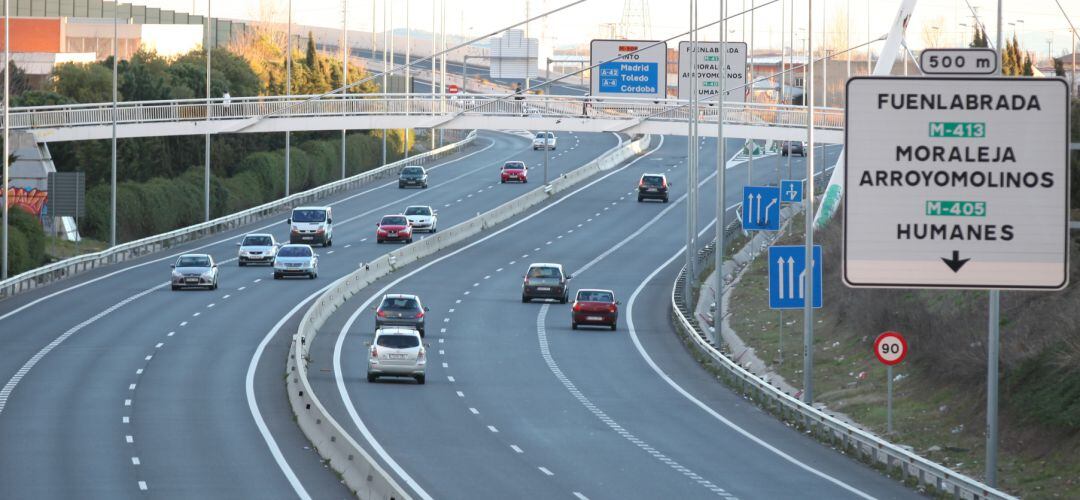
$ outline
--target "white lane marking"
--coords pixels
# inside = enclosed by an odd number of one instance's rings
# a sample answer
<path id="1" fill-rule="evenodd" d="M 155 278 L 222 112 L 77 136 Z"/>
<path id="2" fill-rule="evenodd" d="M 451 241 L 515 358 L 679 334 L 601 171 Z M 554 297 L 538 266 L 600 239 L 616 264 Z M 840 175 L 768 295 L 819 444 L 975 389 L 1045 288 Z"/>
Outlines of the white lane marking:
<path id="1" fill-rule="evenodd" d="M 722 423 L 753 442 L 800 468 L 836 485 L 860 497 L 867 499 L 875 498 L 855 488 L 834 477 L 822 472 L 782 451 L 753 434 L 732 422 L 692 395 L 673 380 L 656 364 L 643 347 L 637 334 L 633 319 L 633 310 L 637 298 L 651 280 L 661 271 L 677 259 L 683 256 L 684 246 L 646 277 L 635 290 L 628 301 L 627 310 L 627 323 L 629 334 L 637 351 L 656 374 L 677 392 Z"/>
<path id="2" fill-rule="evenodd" d="M 176 332 L 175 331 L 171 331 L 167 333 L 167 336 L 170 337 L 174 336 Z"/>
<path id="3" fill-rule="evenodd" d="M 193 315 L 193 317 L 197 317 L 200 316 L 201 313 L 199 312 L 195 312 Z"/>
<path id="4" fill-rule="evenodd" d="M 510 264 L 511 266 L 515 264 L 516 264 L 516 260 L 513 260 L 509 262 L 509 266 Z"/>
<path id="5" fill-rule="evenodd" d="M 445 317 L 443 320 L 444 324 L 445 323 L 450 321 L 450 318 L 449 317 Z"/>
<path id="6" fill-rule="evenodd" d="M 455 304 L 459 304 L 463 301 L 460 299 L 456 299 Z"/>
<path id="7" fill-rule="evenodd" d="M 141 368 L 139 369 L 137 369 L 136 372 L 137 375 L 141 375 L 143 373 L 143 369 Z"/>
<path id="8" fill-rule="evenodd" d="M 446 339 L 440 338 L 439 341 L 439 343 L 444 343 L 444 340 Z"/>
<path id="9" fill-rule="evenodd" d="M 246 289 L 246 286 L 242 286 L 238 288 L 238 291 L 242 291 Z"/>
<path id="10" fill-rule="evenodd" d="M 122 419 L 122 423 L 126 424 L 130 423 L 130 418 L 127 416 L 123 416 Z"/>
<path id="11" fill-rule="evenodd" d="M 472 414 L 477 415 L 479 414 L 479 411 L 475 408 L 470 407 L 469 410 Z"/>
<path id="12" fill-rule="evenodd" d="M 343 247 L 345 248 L 349 248 L 353 245 L 351 244 L 347 244 Z"/>
<path id="13" fill-rule="evenodd" d="M 477 283 L 475 283 L 471 286 L 475 287 L 478 287 L 480 283 L 478 281 Z"/>
<path id="14" fill-rule="evenodd" d="M 451 382 L 455 382 L 455 378 L 452 376 L 447 376 L 448 381 Z"/>
<path id="15" fill-rule="evenodd" d="M 462 391 L 456 391 L 457 396 L 460 398 L 464 398 L 464 395 Z"/>
<path id="16" fill-rule="evenodd" d="M 450 203 L 446 204 L 445 203 L 444 208 L 450 207 L 453 204 L 448 204 Z"/>
<path id="17" fill-rule="evenodd" d="M 369 238 L 363 238 L 359 241 L 362 242 L 368 241 L 366 240 Z"/>
<path id="18" fill-rule="evenodd" d="M 442 364 L 443 369 L 444 368 L 448 368 L 448 363 L 444 362 Z"/>
<path id="19" fill-rule="evenodd" d="M 577 225 L 578 229 L 579 228 L 583 227 L 583 225 L 584 224 L 580 223 L 578 224 Z"/>
<path id="20" fill-rule="evenodd" d="M 524 258 L 528 258 L 529 254 L 523 254 L 521 258 L 526 259 Z M 537 248 L 536 250 L 538 250 Z"/>
<path id="21" fill-rule="evenodd" d="M 227 294 L 223 296 L 222 299 L 227 299 L 231 297 L 231 295 L 229 294 Z"/>
<path id="22" fill-rule="evenodd" d="M 499 432 L 497 428 L 491 425 L 488 425 L 487 427 L 489 431 L 493 433 L 497 433 Z"/>
<path id="23" fill-rule="evenodd" d="M 334 252 L 334 250 L 329 250 L 328 252 L 327 250 L 327 255 L 335 253 Z"/>
<path id="24" fill-rule="evenodd" d="M 438 351 L 439 355 L 443 355 L 445 354 L 444 350 L 441 349 Z"/>
<path id="25" fill-rule="evenodd" d="M 163 287 L 168 283 L 163 283 L 142 291 L 123 300 L 98 313 L 90 318 L 69 329 L 42 348 L 29 359 L 22 366 L 8 381 L 0 391 L 6 398 L 0 400 L 0 415 L 6 407 L 7 401 L 6 397 L 11 394 L 21 381 L 41 359 L 72 335 L 104 316 L 143 296 L 148 294 L 159 288 Z"/>
<path id="26" fill-rule="evenodd" d="M 579 500 L 589 500 L 588 497 L 587 497 L 579 492 L 573 492 L 573 495 Z"/>
<path id="27" fill-rule="evenodd" d="M 474 195 L 470 193 L 470 194 L 467 195 L 467 198 L 472 198 Z"/>
<path id="28" fill-rule="evenodd" d="M 456 202 L 458 203 L 460 203 L 464 200 L 462 199 L 457 199 Z"/>
<path id="29" fill-rule="evenodd" d="M 523 454 L 523 450 L 519 447 L 516 445 L 511 444 L 510 446 L 516 453 Z"/>
<path id="30" fill-rule="evenodd" d="M 557 239 L 562 239 L 564 235 L 559 235 L 558 234 Z M 550 242 L 549 243 L 550 245 Z"/>
<path id="31" fill-rule="evenodd" d="M 124 404 L 125 407 L 130 407 L 132 403 L 132 400 L 130 399 L 125 399 Z"/>
<path id="32" fill-rule="evenodd" d="M 146 361 L 150 361 L 152 359 L 153 355 L 147 355 L 145 358 Z"/>
<path id="33" fill-rule="evenodd" d="M 440 331 L 440 333 L 446 333 L 447 329 L 445 328 L 441 328 Z"/>
<path id="34" fill-rule="evenodd" d="M 131 384 L 129 384 L 129 389 L 130 391 L 134 391 L 136 388 L 137 384 L 133 383 Z"/>
<path id="35" fill-rule="evenodd" d="M 141 464 L 140 459 L 136 456 L 132 456 L 131 459 L 132 464 L 137 466 Z"/>
<path id="36" fill-rule="evenodd" d="M 126 442 L 130 444 L 131 444 L 134 442 L 133 437 L 132 435 L 126 435 L 125 438 Z"/>
<path id="37" fill-rule="evenodd" d="M 454 308 L 450 308 L 448 311 L 449 313 L 453 313 L 455 310 Z"/>
<path id="38" fill-rule="evenodd" d="M 253 283 L 258 283 L 262 281 L 262 279 L 260 278 L 253 280 Z"/>
<path id="39" fill-rule="evenodd" d="M 684 475 L 693 479 L 700 476 L 690 476 L 694 473 L 670 459 L 632 434 L 613 419 L 584 395 L 561 369 L 551 353 L 546 330 L 546 316 L 551 304 L 545 303 L 538 313 L 536 320 L 536 331 L 541 355 L 550 371 L 578 402 L 612 430 L 662 462 L 673 468 L 677 467 Z M 730 494 L 718 486 L 706 480 L 702 485 L 721 496 L 727 498 L 731 498 Z"/>
<path id="40" fill-rule="evenodd" d="M 211 308 L 215 307 L 216 304 L 215 303 L 211 303 L 207 305 L 207 308 Z"/>
<path id="41" fill-rule="evenodd" d="M 156 349 L 160 349 L 164 344 L 165 343 L 157 343 L 155 347 Z"/>
<path id="42" fill-rule="evenodd" d="M 548 476 L 552 476 L 555 474 L 546 468 L 541 466 L 537 468 L 546 475 Z"/>
<path id="43" fill-rule="evenodd" d="M 664 137 L 660 135 L 660 141 L 658 145 L 622 167 L 615 169 L 507 226 L 451 252 L 428 262 L 389 283 L 358 306 L 339 332 L 333 354 L 333 371 L 339 395 L 352 421 L 376 453 L 422 498 L 430 500 L 430 496 L 389 454 L 374 437 L 361 419 L 348 393 L 345 383 L 341 364 L 344 340 L 353 324 L 377 296 L 381 296 L 393 286 L 433 265 L 489 240 L 539 215 L 610 177 L 621 172 L 645 158 L 663 146 Z M 527 253 L 521 258 L 528 258 Z M 620 145 L 623 138 L 619 137 Z M 453 378 L 448 377 L 452 383 Z"/>
<path id="44" fill-rule="evenodd" d="M 540 250 L 541 248 L 539 247 L 537 247 L 532 250 L 535 252 L 541 251 Z M 548 244 L 552 243 L 549 240 Z"/>
<path id="45" fill-rule="evenodd" d="M 144 481 L 138 481 L 138 486 L 140 490 L 144 491 L 148 490 L 148 486 L 146 482 Z"/>
<path id="46" fill-rule="evenodd" d="M 598 212 L 594 214 L 594 217 L 598 217 L 602 214 Z M 592 220 L 590 219 L 589 219 L 590 221 Z"/>
<path id="47" fill-rule="evenodd" d="M 344 278 L 342 277 L 314 292 L 299 302 L 283 317 L 276 323 L 258 345 L 249 363 L 245 379 L 245 393 L 249 409 L 256 424 L 273 457 L 284 475 L 291 485 L 295 494 L 303 500 L 311 500 L 310 496 L 286 460 L 273 436 L 269 430 L 258 407 L 254 391 L 254 381 L 255 373 L 262 355 L 267 345 L 287 322 L 292 317 L 309 302 Z"/>
<path id="48" fill-rule="evenodd" d="M 500 267 L 501 268 L 497 268 L 496 271 L 496 272 L 500 272 L 504 269 Z"/>
<path id="49" fill-rule="evenodd" d="M 483 279 L 486 280 L 490 279 L 490 275 L 485 275 Z"/>
<path id="50" fill-rule="evenodd" d="M 178 325 L 182 327 L 187 325 L 188 323 L 187 321 L 183 321 Z"/>

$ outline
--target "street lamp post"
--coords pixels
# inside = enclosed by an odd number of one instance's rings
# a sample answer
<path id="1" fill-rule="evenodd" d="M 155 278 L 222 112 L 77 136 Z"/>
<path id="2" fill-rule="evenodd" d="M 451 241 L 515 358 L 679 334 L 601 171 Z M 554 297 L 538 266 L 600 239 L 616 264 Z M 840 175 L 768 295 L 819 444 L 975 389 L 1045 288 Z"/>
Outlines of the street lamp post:
<path id="1" fill-rule="evenodd" d="M 210 124 L 211 114 L 211 52 L 212 48 L 211 11 L 211 0 L 207 0 L 206 33 L 206 42 L 204 47 L 206 55 L 206 108 L 207 130 L 205 138 L 204 165 L 204 221 L 210 220 L 211 142 Z"/>
<path id="2" fill-rule="evenodd" d="M 286 89 L 287 99 L 291 99 L 292 73 L 292 0 L 288 0 L 288 15 L 287 36 L 286 51 L 287 55 L 286 62 Z M 290 196 L 291 156 L 291 132 L 286 130 L 285 141 L 285 196 Z"/>

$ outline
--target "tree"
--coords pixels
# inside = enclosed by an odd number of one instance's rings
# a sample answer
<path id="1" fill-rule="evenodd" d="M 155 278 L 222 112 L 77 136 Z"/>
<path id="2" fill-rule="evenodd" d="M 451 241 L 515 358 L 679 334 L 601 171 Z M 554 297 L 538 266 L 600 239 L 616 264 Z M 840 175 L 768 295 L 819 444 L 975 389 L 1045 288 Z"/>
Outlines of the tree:
<path id="1" fill-rule="evenodd" d="M 973 41 L 968 45 L 973 48 L 988 48 L 988 40 L 984 29 L 977 25 L 974 29 Z"/>
<path id="2" fill-rule="evenodd" d="M 1053 59 L 1053 64 L 1055 75 L 1059 77 L 1065 77 L 1066 75 L 1062 59 L 1060 58 Z"/>
<path id="3" fill-rule="evenodd" d="M 104 64 L 88 63 L 84 64 L 70 63 L 63 63 L 53 68 L 51 90 L 78 103 L 89 103 L 112 101 L 112 80 L 111 69 Z M 117 98 L 123 100 L 122 92 Z M 111 68 L 111 58 L 108 63 Z"/>
<path id="4" fill-rule="evenodd" d="M 25 71 L 17 66 L 14 62 L 11 62 L 9 66 L 11 72 L 10 83 L 9 81 L 11 97 L 17 96 L 25 92 L 30 90 L 30 84 Z M 3 70 L 0 68 L 0 78 L 3 78 Z"/>
<path id="5" fill-rule="evenodd" d="M 1026 76 L 1034 76 L 1034 72 L 1032 59 L 1030 53 L 1026 53 L 1024 56 L 1021 75 Z"/>
<path id="6" fill-rule="evenodd" d="M 305 58 L 305 64 L 309 70 L 313 71 L 317 69 L 317 53 L 312 32 L 309 30 Z"/>
<path id="7" fill-rule="evenodd" d="M 941 46 L 942 34 L 941 26 L 945 26 L 945 18 L 939 15 L 938 17 L 927 21 L 923 24 L 921 36 L 926 48 L 935 48 Z"/>

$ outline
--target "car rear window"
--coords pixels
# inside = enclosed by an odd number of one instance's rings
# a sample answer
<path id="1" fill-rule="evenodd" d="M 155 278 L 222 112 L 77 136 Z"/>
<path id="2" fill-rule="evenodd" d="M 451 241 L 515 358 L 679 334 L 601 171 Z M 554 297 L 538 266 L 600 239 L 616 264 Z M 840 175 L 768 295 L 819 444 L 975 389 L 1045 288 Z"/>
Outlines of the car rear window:
<path id="1" fill-rule="evenodd" d="M 305 246 L 284 246 L 279 250 L 278 256 L 283 257 L 307 257 L 311 256 L 311 249 Z"/>
<path id="2" fill-rule="evenodd" d="M 534 267 L 530 269 L 528 277 L 533 278 L 560 278 L 560 273 L 558 269 L 553 267 Z"/>
<path id="3" fill-rule="evenodd" d="M 382 225 L 406 225 L 407 221 L 404 217 L 398 216 L 393 216 L 389 217 L 384 217 L 382 220 Z"/>
<path id="4" fill-rule="evenodd" d="M 647 185 L 655 186 L 659 186 L 663 185 L 663 178 L 660 176 L 645 176 L 642 178 L 642 182 Z"/>
<path id="5" fill-rule="evenodd" d="M 382 310 L 393 310 L 410 311 L 419 309 L 418 303 L 415 299 L 409 298 L 385 298 L 380 308 Z"/>
<path id="6" fill-rule="evenodd" d="M 406 215 L 431 215 L 431 208 L 424 206 L 415 206 L 413 207 L 408 207 L 404 213 Z"/>
<path id="7" fill-rule="evenodd" d="M 584 302 L 600 302 L 609 303 L 613 302 L 613 294 L 608 292 L 596 291 L 582 291 L 578 293 L 577 300 Z"/>
<path id="8" fill-rule="evenodd" d="M 380 335 L 375 343 L 381 347 L 394 348 L 399 349 L 419 347 L 420 343 L 420 339 L 416 336 L 408 335 Z"/>

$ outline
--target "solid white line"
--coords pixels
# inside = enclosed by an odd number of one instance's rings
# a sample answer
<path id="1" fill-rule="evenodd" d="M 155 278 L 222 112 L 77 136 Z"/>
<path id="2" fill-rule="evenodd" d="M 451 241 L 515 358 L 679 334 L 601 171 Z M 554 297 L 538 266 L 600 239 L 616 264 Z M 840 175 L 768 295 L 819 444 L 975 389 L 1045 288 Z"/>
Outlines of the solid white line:
<path id="1" fill-rule="evenodd" d="M 633 321 L 633 309 L 637 298 L 652 279 L 660 272 L 674 261 L 683 256 L 684 246 L 646 277 L 633 292 L 627 304 L 627 322 L 629 334 L 637 351 L 655 373 L 673 389 L 697 406 L 731 429 L 755 443 L 798 467 L 842 488 L 853 494 L 866 499 L 873 499 L 874 497 L 836 478 L 818 470 L 800 461 L 775 447 L 729 420 L 696 398 L 670 378 L 653 360 L 641 344 Z"/>
<path id="2" fill-rule="evenodd" d="M 517 445 L 513 445 L 513 444 L 509 446 L 517 453 L 522 454 L 523 452 L 523 450 L 519 447 Z"/>
<path id="3" fill-rule="evenodd" d="M 245 379 L 245 394 L 250 412 L 262 436 L 279 467 L 291 485 L 295 494 L 302 499 L 310 500 L 310 496 L 283 455 L 276 441 L 268 428 L 258 407 L 254 391 L 254 376 L 263 352 L 268 344 L 288 321 L 293 316 L 305 305 L 344 278 L 340 278 L 314 292 L 299 302 L 276 323 L 258 345 L 249 363 Z"/>
<path id="4" fill-rule="evenodd" d="M 346 387 L 341 364 L 344 340 L 353 324 L 377 296 L 381 296 L 393 286 L 433 265 L 478 245 L 534 218 L 613 175 L 623 171 L 662 147 L 665 139 L 661 136 L 658 145 L 622 167 L 615 169 L 503 228 L 438 258 L 432 260 L 389 283 L 362 303 L 353 313 L 339 332 L 333 354 L 333 370 L 339 394 L 348 413 L 353 422 L 376 453 L 422 498 L 431 499 L 430 495 L 392 458 L 373 436 L 360 417 L 349 395 Z M 528 258 L 527 253 L 521 258 Z M 452 377 L 448 377 L 452 383 Z"/>
<path id="5" fill-rule="evenodd" d="M 491 433 L 497 433 L 499 432 L 497 428 L 491 425 L 488 425 L 487 427 Z"/>
<path id="6" fill-rule="evenodd" d="M 552 476 L 555 474 L 552 472 L 544 467 L 538 467 L 538 469 L 546 475 L 548 476 Z"/>
<path id="7" fill-rule="evenodd" d="M 144 491 L 148 490 L 148 486 L 146 482 L 144 481 L 138 481 L 138 485 L 139 489 Z"/>

